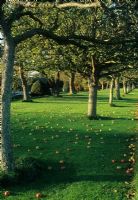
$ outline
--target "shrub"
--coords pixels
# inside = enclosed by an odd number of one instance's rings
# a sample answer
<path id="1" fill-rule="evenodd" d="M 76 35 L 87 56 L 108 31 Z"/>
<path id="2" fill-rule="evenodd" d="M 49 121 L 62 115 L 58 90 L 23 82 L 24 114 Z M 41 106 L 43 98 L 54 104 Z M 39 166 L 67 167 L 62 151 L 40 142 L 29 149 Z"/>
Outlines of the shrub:
<path id="1" fill-rule="evenodd" d="M 31 94 L 34 95 L 42 95 L 42 90 L 41 85 L 39 80 L 35 81 L 37 82 L 34 82 L 31 88 Z"/>
<path id="2" fill-rule="evenodd" d="M 31 88 L 31 95 L 36 96 L 46 95 L 50 95 L 51 94 L 50 89 L 50 87 L 47 80 L 45 78 L 45 80 L 41 78 L 41 79 L 36 80 L 33 84 Z"/>

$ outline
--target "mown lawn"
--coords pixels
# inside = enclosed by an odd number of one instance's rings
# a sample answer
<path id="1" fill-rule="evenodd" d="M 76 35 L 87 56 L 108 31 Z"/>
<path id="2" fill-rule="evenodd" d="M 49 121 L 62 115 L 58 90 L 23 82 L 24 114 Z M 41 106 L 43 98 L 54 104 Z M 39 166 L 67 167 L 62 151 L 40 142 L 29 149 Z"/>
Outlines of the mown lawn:
<path id="1" fill-rule="evenodd" d="M 59 98 L 50 97 L 33 99 L 33 103 L 24 103 L 20 101 L 14 101 L 12 104 L 12 129 L 14 154 L 15 158 L 24 157 L 35 157 L 45 161 L 45 170 L 40 178 L 32 182 L 24 181 L 24 183 L 9 187 L 1 188 L 1 192 L 0 199 L 5 199 L 3 196 L 3 191 L 7 190 L 11 191 L 11 195 L 6 199 L 10 200 L 28 200 L 35 199 L 35 193 L 40 192 L 44 195 L 42 199 L 51 200 L 123 200 L 127 199 L 129 190 L 131 186 L 130 184 L 134 174 L 133 171 L 128 173 L 127 169 L 132 167 L 130 162 L 128 161 L 133 152 L 129 145 L 135 143 L 136 139 L 136 125 L 135 114 L 138 94 L 138 90 L 136 90 L 127 95 L 121 101 L 115 101 L 115 107 L 110 107 L 108 104 L 108 90 L 99 91 L 98 104 L 98 115 L 102 116 L 97 120 L 88 120 L 86 116 L 87 110 L 87 93 L 80 93 L 72 97 L 67 95 Z"/>

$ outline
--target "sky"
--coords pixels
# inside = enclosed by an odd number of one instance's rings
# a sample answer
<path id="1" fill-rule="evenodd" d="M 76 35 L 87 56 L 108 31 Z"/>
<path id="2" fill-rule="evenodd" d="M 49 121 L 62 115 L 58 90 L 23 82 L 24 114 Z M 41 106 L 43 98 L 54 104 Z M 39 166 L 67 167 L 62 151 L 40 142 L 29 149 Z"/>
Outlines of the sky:
<path id="1" fill-rule="evenodd" d="M 3 42 L 1 39 L 3 38 L 1 32 L 0 33 L 0 44 L 4 43 Z"/>
<path id="2" fill-rule="evenodd" d="M 0 38 L 2 38 L 2 35 L 0 31 Z"/>

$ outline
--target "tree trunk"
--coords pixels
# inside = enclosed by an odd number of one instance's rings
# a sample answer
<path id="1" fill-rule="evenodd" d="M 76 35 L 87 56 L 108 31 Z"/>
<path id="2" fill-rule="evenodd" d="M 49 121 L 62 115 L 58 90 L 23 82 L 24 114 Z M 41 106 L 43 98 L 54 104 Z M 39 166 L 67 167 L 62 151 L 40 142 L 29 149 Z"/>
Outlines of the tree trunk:
<path id="1" fill-rule="evenodd" d="M 110 88 L 109 101 L 109 105 L 112 106 L 113 106 L 113 96 L 114 82 L 114 78 L 112 78 L 110 84 Z"/>
<path id="2" fill-rule="evenodd" d="M 121 99 L 120 91 L 120 87 L 119 78 L 118 76 L 115 80 L 115 87 L 116 95 L 116 99 L 119 100 Z"/>
<path id="3" fill-rule="evenodd" d="M 98 84 L 98 80 L 94 83 L 92 79 L 90 77 L 88 80 L 89 93 L 88 102 L 88 118 L 91 119 L 96 119 L 97 117 L 97 96 Z"/>
<path id="4" fill-rule="evenodd" d="M 100 82 L 101 86 L 101 89 L 104 90 L 104 81 L 101 80 Z"/>
<path id="5" fill-rule="evenodd" d="M 127 93 L 127 83 L 125 79 L 123 79 L 123 90 L 125 96 Z"/>
<path id="6" fill-rule="evenodd" d="M 130 93 L 131 90 L 130 85 L 130 81 L 127 81 L 127 93 Z"/>
<path id="7" fill-rule="evenodd" d="M 136 89 L 135 88 L 135 84 L 133 82 L 132 84 L 132 90 Z"/>
<path id="8" fill-rule="evenodd" d="M 88 118 L 91 119 L 96 119 L 97 117 L 97 98 L 98 84 L 100 71 L 98 67 L 98 66 L 95 65 L 95 59 L 93 55 L 91 58 L 91 70 L 89 74 L 88 83 L 89 91 L 88 106 Z"/>
<path id="9" fill-rule="evenodd" d="M 11 102 L 12 84 L 13 72 L 14 60 L 14 56 L 15 48 L 14 44 L 11 39 L 6 39 L 8 40 L 5 40 L 4 52 L 3 61 L 2 80 L 1 95 L 2 100 L 1 109 L 2 120 L 1 127 L 1 152 L 0 150 L 1 156 L 1 167 L 3 171 L 8 172 L 12 171 L 14 166 L 13 163 L 13 159 L 12 146 L 10 130 L 10 108 Z"/>
<path id="10" fill-rule="evenodd" d="M 24 74 L 23 68 L 21 67 L 19 67 L 19 72 L 22 85 L 23 95 L 23 101 L 30 101 L 30 99 L 29 95 L 27 82 L 26 78 Z"/>
<path id="11" fill-rule="evenodd" d="M 110 88 L 109 87 L 109 81 L 107 81 L 106 84 L 106 89 Z"/>
<path id="12" fill-rule="evenodd" d="M 73 72 L 71 72 L 71 77 L 69 79 L 69 94 L 71 95 L 75 93 L 75 87 L 74 83 L 75 79 L 75 73 Z"/>
<path id="13" fill-rule="evenodd" d="M 57 96 L 58 98 L 60 91 L 60 72 L 58 71 L 56 75 L 55 86 L 55 96 Z"/>

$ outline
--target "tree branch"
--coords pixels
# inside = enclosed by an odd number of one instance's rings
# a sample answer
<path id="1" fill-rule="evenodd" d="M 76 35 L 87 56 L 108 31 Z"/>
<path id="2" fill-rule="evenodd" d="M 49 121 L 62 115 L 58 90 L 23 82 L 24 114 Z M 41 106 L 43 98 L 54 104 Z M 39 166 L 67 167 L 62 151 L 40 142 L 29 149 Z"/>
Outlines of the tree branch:
<path id="1" fill-rule="evenodd" d="M 25 16 L 28 16 L 32 19 L 40 24 L 41 27 L 43 24 L 40 19 L 39 19 L 30 11 L 22 12 L 24 8 L 25 7 L 20 6 L 14 11 L 15 12 L 11 14 L 8 20 L 8 22 L 10 25 L 15 21 L 16 21 Z"/>
<path id="2" fill-rule="evenodd" d="M 72 38 L 82 40 L 93 43 L 94 44 L 98 44 L 102 45 L 100 44 L 107 45 L 114 45 L 121 44 L 136 43 L 137 45 L 138 41 L 138 38 L 133 39 L 129 39 L 123 40 L 119 38 L 116 38 L 114 41 L 113 39 L 109 40 L 101 40 L 93 38 L 89 36 L 77 35 L 72 35 Z"/>
<path id="3" fill-rule="evenodd" d="M 101 5 L 99 1 L 99 0 L 94 1 L 96 2 L 91 2 L 91 0 L 90 1 L 90 3 L 86 3 L 85 0 L 84 1 L 84 3 L 79 2 L 81 3 L 74 2 L 64 3 L 57 4 L 48 2 L 43 3 L 27 2 L 22 1 L 16 2 L 14 0 L 10 2 L 12 2 L 12 3 L 17 5 L 21 5 L 25 7 L 34 8 L 38 6 L 38 4 L 42 6 L 42 8 L 49 8 L 56 7 L 61 9 L 63 8 L 67 8 L 76 7 L 81 9 L 90 8 L 100 7 Z"/>
<path id="4" fill-rule="evenodd" d="M 101 77 L 105 77 L 111 75 L 117 74 L 126 70 L 135 70 L 133 68 L 127 67 L 123 67 L 125 68 L 115 71 L 110 71 L 107 73 L 103 73 L 99 76 Z M 137 69 L 136 67 L 135 69 Z"/>
<path id="5" fill-rule="evenodd" d="M 93 7 L 97 8 L 95 7 L 100 7 L 100 3 L 98 1 L 91 3 L 87 3 L 89 4 L 85 3 L 85 1 L 83 2 L 86 4 L 80 3 L 71 2 L 69 3 L 65 3 L 57 5 L 58 8 L 62 8 L 73 7 L 77 7 L 82 9 L 87 8 L 95 8 Z"/>
<path id="6" fill-rule="evenodd" d="M 14 41 L 16 45 L 23 41 L 32 37 L 35 35 L 40 35 L 47 38 L 47 39 L 51 39 L 58 43 L 58 44 L 63 45 L 67 45 L 71 44 L 76 46 L 82 49 L 88 50 L 87 49 L 88 47 L 73 39 L 68 38 L 70 37 L 64 36 L 59 36 L 50 31 L 45 30 L 40 28 L 36 28 L 29 30 L 22 34 L 15 37 L 14 40 Z"/>

